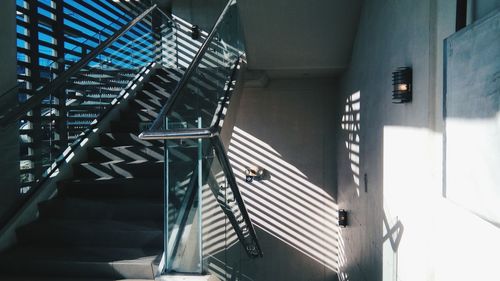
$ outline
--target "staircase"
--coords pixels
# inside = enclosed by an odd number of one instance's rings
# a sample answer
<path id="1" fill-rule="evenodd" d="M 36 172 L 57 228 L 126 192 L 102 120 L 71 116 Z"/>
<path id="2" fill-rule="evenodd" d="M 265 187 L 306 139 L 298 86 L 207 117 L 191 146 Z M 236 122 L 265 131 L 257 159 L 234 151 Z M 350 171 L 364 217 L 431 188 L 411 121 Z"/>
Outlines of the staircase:
<path id="1" fill-rule="evenodd" d="M 73 165 L 74 175 L 72 179 L 59 183 L 57 196 L 39 205 L 39 219 L 18 229 L 17 234 L 18 242 L 16 246 L 0 255 L 0 280 L 40 280 L 40 276 L 51 280 L 68 277 L 93 278 L 90 280 L 143 279 L 154 279 L 163 250 L 163 169 L 164 149 L 161 141 L 141 141 L 137 136 L 145 126 L 156 118 L 156 114 L 167 99 L 176 81 L 164 69 L 158 69 L 144 88 L 131 102 L 128 110 L 121 112 L 121 120 L 112 124 L 109 132 L 100 133 L 101 146 L 89 148 L 87 162 Z"/>
<path id="2" fill-rule="evenodd" d="M 210 256 L 203 247 L 202 212 L 215 211 L 204 208 L 204 190 L 212 194 L 243 247 L 250 258 L 262 257 L 262 251 L 225 151 L 221 136 L 225 116 L 245 62 L 243 41 L 240 32 L 236 0 L 229 0 L 210 33 L 192 39 L 191 27 L 178 18 L 175 22 L 153 5 L 123 27 L 51 81 L 36 90 L 26 102 L 7 106 L 4 114 L 0 118 L 0 127 L 15 122 L 20 122 L 21 171 L 21 182 L 27 186 L 26 198 L 34 198 L 37 190 L 43 190 L 44 179 L 57 175 L 56 168 L 68 165 L 73 151 L 79 155 L 71 161 L 82 158 L 81 148 L 91 135 L 93 140 L 98 127 L 99 145 L 88 148 L 86 162 L 72 164 L 73 177 L 58 183 L 57 194 L 38 205 L 39 215 L 34 221 L 17 229 L 17 244 L 0 254 L 0 281 L 24 280 L 154 280 L 161 271 L 169 276 L 160 278 L 177 278 L 176 273 L 207 273 Z M 128 108 L 120 112 L 119 121 L 112 122 L 107 131 L 102 128 L 126 103 Z M 132 98 L 138 84 L 145 86 Z M 162 140 L 168 140 L 168 154 L 164 144 Z"/>

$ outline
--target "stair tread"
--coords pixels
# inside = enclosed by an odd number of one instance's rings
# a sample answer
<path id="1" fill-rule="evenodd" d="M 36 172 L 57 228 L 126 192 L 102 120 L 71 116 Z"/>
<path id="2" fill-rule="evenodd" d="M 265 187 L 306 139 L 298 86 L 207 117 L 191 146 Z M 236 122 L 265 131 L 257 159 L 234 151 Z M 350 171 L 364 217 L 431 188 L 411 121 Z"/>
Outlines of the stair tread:
<path id="1" fill-rule="evenodd" d="M 158 183 L 163 184 L 163 182 L 162 178 L 155 179 L 149 178 L 134 178 L 130 179 L 122 178 L 117 178 L 101 180 L 83 178 L 81 179 L 73 179 L 61 181 L 61 183 L 66 184 L 94 184 L 98 185 L 115 184 L 119 184 L 132 182 L 135 185 L 143 183 L 144 184 Z"/>
<path id="2" fill-rule="evenodd" d="M 178 75 L 165 69 L 157 69 L 129 104 L 128 109 L 120 112 L 120 121 L 111 122 L 108 132 L 99 133 L 100 145 L 88 148 L 88 161 L 72 165 L 73 178 L 58 182 L 58 193 L 54 198 L 39 203 L 39 219 L 17 229 L 18 245 L 0 254 L 0 280 L 11 281 L 63 281 L 150 280 L 154 279 L 164 246 L 164 204 L 163 199 L 164 141 L 147 141 L 139 139 L 138 134 L 154 121 L 163 105 L 168 101 L 177 82 Z M 71 111 L 82 109 L 71 116 L 75 121 L 69 130 L 82 131 L 87 123 L 95 119 L 95 115 L 109 106 L 96 107 L 96 103 L 87 102 L 71 105 Z M 181 160 L 180 165 L 189 163 L 195 150 L 184 149 L 173 156 Z M 74 97 L 79 100 L 98 100 L 102 97 L 91 95 Z M 190 177 L 181 166 L 176 166 L 182 179 Z M 106 91 L 105 100 L 113 99 L 114 91 Z M 102 87 L 82 84 L 73 87 Z M 97 80 L 93 77 L 82 77 L 86 81 Z M 112 83 L 121 81 L 107 81 Z"/>
<path id="3" fill-rule="evenodd" d="M 153 279 L 161 257 L 161 251 L 151 251 L 138 248 L 86 248 L 82 247 L 76 248 L 60 248 L 56 247 L 44 248 L 36 248 L 16 247 L 9 252 L 0 256 L 0 272 L 18 276 L 36 276 L 33 280 L 40 280 L 39 277 L 62 277 L 97 278 L 105 280 L 105 278 L 114 278 L 111 280 L 124 279 Z M 97 280 L 95 279 L 81 279 L 84 280 Z"/>
<path id="4" fill-rule="evenodd" d="M 91 247 L 66 248 L 52 247 L 48 248 L 40 247 L 24 247 L 16 247 L 0 255 L 0 259 L 2 258 L 45 259 L 72 261 L 120 261 L 134 263 L 144 263 L 153 262 L 163 251 L 158 249 L 126 248 L 113 248 Z"/>
<path id="5" fill-rule="evenodd" d="M 45 201 L 39 204 L 40 218 L 56 218 L 91 219 L 107 220 L 126 221 L 132 221 L 150 219 L 155 221 L 159 220 L 163 220 L 163 198 L 111 198 L 107 199 L 103 198 L 97 198 L 57 197 L 51 200 Z"/>
<path id="6" fill-rule="evenodd" d="M 100 162 L 87 162 L 73 165 L 74 176 L 101 179 L 126 178 L 137 178 L 162 177 L 163 173 L 163 161 L 157 161 L 139 160 L 135 161 L 111 160 L 112 161 Z"/>
<path id="7" fill-rule="evenodd" d="M 84 166 L 91 165 L 97 165 L 110 166 L 114 165 L 127 166 L 154 166 L 163 165 L 164 161 L 150 161 L 146 160 L 140 161 L 135 161 L 115 160 L 108 160 L 110 161 L 98 162 L 85 162 L 74 165 L 80 165 Z"/>
<path id="8" fill-rule="evenodd" d="M 59 182 L 58 189 L 62 196 L 67 197 L 103 198 L 107 198 L 111 197 L 116 198 L 163 198 L 163 178 L 157 178 L 100 178 L 96 179 L 92 178 L 79 178 L 81 179 L 76 179 Z"/>
<path id="9" fill-rule="evenodd" d="M 95 162 L 118 161 L 128 161 L 132 162 L 137 161 L 147 161 L 160 162 L 164 161 L 164 147 L 146 146 L 102 146 L 100 147 L 94 147 L 88 149 L 89 155 L 89 162 Z"/>
<path id="10" fill-rule="evenodd" d="M 108 200 L 100 198 L 93 198 L 93 199 L 73 197 L 69 197 L 57 198 L 43 202 L 39 205 L 40 215 L 43 218 L 67 218 L 90 219 L 95 219 L 104 220 L 111 219 L 119 221 L 131 221 L 147 219 L 156 220 L 163 220 L 163 205 L 162 198 L 144 198 L 140 199 L 130 198 L 126 198 L 120 199 L 112 198 Z"/>
<path id="11" fill-rule="evenodd" d="M 86 278 L 82 277 L 45 277 L 25 275 L 23 276 L 16 276 L 0 275 L 0 280 L 5 281 L 151 281 L 152 279 L 130 279 L 102 278 L 94 278 L 90 277 Z"/>
<path id="12" fill-rule="evenodd" d="M 41 219 L 21 227 L 17 231 L 18 242 L 23 245 L 31 245 L 35 247 L 47 247 L 51 246 L 65 248 L 97 247 L 108 248 L 130 247 L 149 248 L 155 247 L 159 249 L 163 248 L 163 226 L 162 222 L 140 222 L 100 220 L 62 219 L 57 219 L 43 220 Z"/>
<path id="13" fill-rule="evenodd" d="M 63 203 L 69 206 L 74 205 L 83 205 L 87 204 L 91 205 L 95 204 L 110 205 L 115 206 L 134 205 L 140 205 L 163 206 L 163 198 L 98 198 L 94 199 L 82 198 L 66 198 L 56 197 L 50 200 L 44 201 L 40 204 L 59 203 Z"/>
<path id="14" fill-rule="evenodd" d="M 19 228 L 19 230 L 23 230 L 28 229 L 32 231 L 36 229 L 44 231 L 52 231 L 56 229 L 74 230 L 78 230 L 90 232 L 107 231 L 105 232 L 122 231 L 162 231 L 163 225 L 161 222 L 155 221 L 131 221 L 109 220 L 83 219 L 61 219 L 49 219 L 37 220 L 34 222 L 26 225 Z"/>
<path id="15" fill-rule="evenodd" d="M 110 146 L 119 145 L 134 145 L 140 146 L 138 145 L 145 146 L 163 146 L 163 142 L 158 140 L 149 141 L 147 140 L 141 140 L 136 133 L 124 132 L 114 132 L 112 133 L 105 133 L 100 136 L 101 141 L 101 145 L 105 146 L 109 144 Z"/>

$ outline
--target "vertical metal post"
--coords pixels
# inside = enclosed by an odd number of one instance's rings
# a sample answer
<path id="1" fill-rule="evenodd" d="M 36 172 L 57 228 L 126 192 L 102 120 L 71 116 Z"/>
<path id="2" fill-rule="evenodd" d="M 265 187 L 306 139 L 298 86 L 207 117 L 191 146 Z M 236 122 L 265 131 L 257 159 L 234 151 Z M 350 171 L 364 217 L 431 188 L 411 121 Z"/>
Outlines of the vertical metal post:
<path id="1" fill-rule="evenodd" d="M 56 24 L 54 27 L 54 35 L 53 35 L 57 42 L 56 48 L 57 68 L 57 75 L 65 71 L 65 67 L 64 28 L 64 17 L 63 0 L 54 0 L 55 6 L 55 10 Z M 56 132 L 59 136 L 58 145 L 59 150 L 58 151 L 63 149 L 68 146 L 67 114 L 66 99 L 65 95 L 66 93 L 63 89 L 59 89 L 55 94 L 58 100 L 58 104 L 56 105 L 57 109 L 58 107 L 59 115 L 57 119 L 55 128 Z"/>
<path id="2" fill-rule="evenodd" d="M 29 42 L 31 61 L 30 71 L 31 73 L 30 77 L 32 88 L 30 93 L 35 93 L 34 89 L 37 89 L 41 84 L 41 74 L 39 62 L 39 52 L 38 45 L 39 47 L 38 32 L 37 33 L 39 19 L 38 14 L 38 1 L 34 0 L 27 0 L 28 4 L 29 30 L 31 36 L 29 36 Z M 41 148 L 41 139 L 42 135 L 41 122 L 41 107 L 37 107 L 32 110 L 32 125 L 33 131 L 31 136 L 33 141 L 31 145 L 33 153 L 32 157 L 34 179 L 40 178 L 43 172 L 41 163 L 43 158 Z"/>
<path id="3" fill-rule="evenodd" d="M 199 263 L 200 274 L 203 270 L 203 237 L 202 233 L 203 229 L 202 225 L 203 219 L 202 221 L 203 195 L 203 165 L 202 167 L 203 159 L 203 139 L 199 138 L 198 141 L 198 181 L 198 237 L 199 259 L 200 265 Z M 198 120 L 198 128 L 202 128 L 202 119 L 200 115 L 197 120 Z"/>
<path id="4" fill-rule="evenodd" d="M 154 54 L 153 61 L 155 61 L 159 60 L 163 61 L 163 50 L 162 46 L 163 42 L 162 38 L 162 34 L 163 18 L 161 13 L 157 10 L 156 10 L 152 12 L 151 27 L 153 36 L 151 44 L 155 46 L 153 54 Z"/>
<path id="5" fill-rule="evenodd" d="M 168 244 L 169 238 L 169 191 L 170 177 L 169 168 L 170 170 L 169 161 L 169 157 L 168 140 L 164 140 L 164 176 L 165 174 L 164 181 L 164 239 L 164 247 L 165 263 L 163 271 L 164 272 L 168 271 L 171 267 L 171 258 L 169 254 Z M 168 129 L 168 119 L 166 116 L 165 121 L 165 129 Z"/>

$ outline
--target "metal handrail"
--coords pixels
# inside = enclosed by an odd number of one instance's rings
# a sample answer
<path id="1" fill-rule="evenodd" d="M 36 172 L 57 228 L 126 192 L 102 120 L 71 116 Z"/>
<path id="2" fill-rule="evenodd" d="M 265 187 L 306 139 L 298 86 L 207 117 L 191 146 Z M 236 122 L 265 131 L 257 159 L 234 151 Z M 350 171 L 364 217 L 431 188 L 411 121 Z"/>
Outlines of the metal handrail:
<path id="1" fill-rule="evenodd" d="M 171 111 L 173 106 L 179 97 L 181 92 L 187 84 L 192 74 L 195 70 L 201 61 L 204 55 L 208 49 L 220 25 L 223 21 L 226 14 L 234 1 L 235 0 L 229 0 L 211 30 L 211 31 L 200 48 L 187 69 L 181 79 L 177 84 L 170 99 L 167 102 L 162 108 L 159 113 L 157 117 L 147 132 L 152 132 L 159 129 L 163 121 L 162 118 L 168 115 Z M 139 135 L 145 137 L 145 131 Z"/>
<path id="2" fill-rule="evenodd" d="M 224 113 L 224 105 L 228 102 L 230 98 L 230 94 L 231 90 L 229 85 L 223 98 L 220 102 L 221 105 L 215 113 L 215 121 L 210 127 L 206 128 L 183 128 L 160 130 L 150 130 L 142 132 L 139 136 L 140 139 L 147 140 L 163 140 L 186 139 L 190 139 L 211 138 L 216 137 L 220 135 L 220 125 L 222 121 Z M 241 55 L 236 62 L 230 78 L 230 83 L 236 79 L 235 75 L 242 61 Z M 166 110 L 170 111 L 171 107 Z M 156 119 L 160 119 L 161 116 Z"/>
<path id="3" fill-rule="evenodd" d="M 218 131 L 212 127 L 207 129 L 191 128 L 183 128 L 170 130 L 149 132 L 145 132 L 140 135 L 139 138 L 145 140 L 162 140 L 185 139 L 194 139 L 207 138 L 211 138 L 218 135 Z"/>
<path id="4" fill-rule="evenodd" d="M 22 104 L 19 104 L 15 107 L 9 108 L 7 113 L 4 115 L 0 121 L 0 126 L 4 127 L 11 122 L 18 119 L 24 115 L 25 113 L 39 105 L 43 99 L 52 94 L 60 87 L 72 76 L 96 57 L 109 46 L 117 40 L 155 9 L 158 7 L 155 4 L 138 16 L 128 24 L 124 26 L 112 36 L 105 41 L 60 75 L 42 88 L 26 102 Z"/>
<path id="5" fill-rule="evenodd" d="M 46 181 L 56 173 L 61 166 L 68 163 L 70 155 L 76 151 L 78 147 L 83 146 L 83 142 L 88 138 L 90 134 L 94 132 L 97 127 L 98 127 L 100 122 L 110 114 L 111 114 L 113 107 L 109 107 L 96 118 L 96 122 L 93 122 L 83 133 L 77 142 L 70 144 L 67 149 L 67 153 L 64 153 L 57 157 L 47 173 L 42 178 L 33 188 L 28 195 L 25 200 L 16 206 L 9 212 L 0 217 L 0 234 L 5 227 L 14 216 L 13 215 L 19 211 L 23 207 L 26 202 L 32 198 L 29 194 L 34 194 Z M 151 70 L 155 68 L 155 63 L 150 63 L 148 66 L 144 67 L 139 73 L 132 81 L 131 85 L 133 85 L 141 81 L 147 73 L 147 70 Z M 117 104 L 126 97 L 125 95 L 121 95 L 117 97 Z M 128 86 L 126 92 L 132 87 L 132 86 Z"/>
<path id="6" fill-rule="evenodd" d="M 159 12 L 173 23 L 178 30 L 179 28 L 179 26 L 177 22 L 169 15 L 160 9 L 158 7 L 158 10 Z"/>
<path id="7" fill-rule="evenodd" d="M 255 243 L 255 249 L 246 249 L 248 254 L 253 257 L 258 256 L 262 257 L 262 251 L 257 238 L 256 233 L 241 195 L 239 191 L 235 175 L 232 170 L 231 165 L 220 136 L 221 125 L 224 113 L 225 106 L 229 101 L 232 90 L 230 84 L 236 80 L 237 72 L 243 59 L 239 57 L 235 64 L 224 96 L 220 103 L 221 105 L 215 115 L 215 122 L 208 128 L 186 128 L 151 131 L 147 131 L 140 134 L 139 138 L 146 140 L 162 140 L 185 139 L 209 139 L 215 151 L 216 156 L 220 163 L 236 201 L 241 211 L 242 217 L 248 227 L 248 232 Z M 241 241 L 243 238 L 241 233 L 236 232 Z M 167 111 L 172 110 L 169 107 Z"/>

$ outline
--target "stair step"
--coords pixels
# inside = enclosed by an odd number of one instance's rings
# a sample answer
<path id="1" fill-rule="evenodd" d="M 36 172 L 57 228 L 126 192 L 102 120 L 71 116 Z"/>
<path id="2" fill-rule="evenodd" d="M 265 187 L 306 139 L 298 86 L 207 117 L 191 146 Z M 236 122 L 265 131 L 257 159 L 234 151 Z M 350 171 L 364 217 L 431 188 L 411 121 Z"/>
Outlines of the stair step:
<path id="1" fill-rule="evenodd" d="M 101 146 L 88 149 L 88 162 L 73 165 L 73 178 L 58 183 L 57 196 L 39 204 L 39 218 L 33 222 L 17 229 L 18 244 L 6 252 L 0 254 L 0 281 L 71 281 L 97 281 L 131 279 L 138 281 L 143 279 L 154 280 L 164 247 L 164 216 L 175 217 L 175 211 L 165 215 L 164 201 L 164 141 L 140 141 L 138 134 L 149 127 L 168 100 L 182 75 L 158 68 L 154 74 L 129 104 L 128 109 L 120 113 L 120 122 L 111 122 L 110 132 L 99 134 Z M 89 72 L 76 81 L 72 87 L 81 91 L 85 96 L 75 93 L 68 93 L 77 101 L 68 107 L 71 122 L 67 130 L 76 134 L 88 128 L 88 124 L 108 106 L 108 102 L 119 92 L 122 82 L 119 78 L 109 78 L 109 74 L 118 75 L 119 73 Z M 187 140 L 171 146 L 170 160 L 176 163 L 171 169 L 171 180 L 180 184 L 171 194 L 173 199 L 172 207 L 180 202 L 185 195 L 189 180 L 195 175 L 193 160 L 197 157 L 197 140 Z M 207 103 L 202 96 L 198 102 Z"/>
<path id="2" fill-rule="evenodd" d="M 51 219 L 49 220 L 39 220 L 21 227 L 17 231 L 17 235 L 18 241 L 24 245 L 29 245 L 41 247 L 46 247 L 50 246 L 59 247 L 82 247 L 125 248 L 134 247 L 163 249 L 163 224 L 160 222 L 130 222 L 106 220 L 81 220 L 59 219 Z"/>
<path id="3" fill-rule="evenodd" d="M 163 141 L 156 140 L 148 141 L 139 139 L 138 134 L 132 133 L 106 133 L 100 135 L 101 146 L 125 146 L 129 145 L 134 146 L 163 146 Z"/>
<path id="4" fill-rule="evenodd" d="M 163 105 L 171 96 L 172 91 L 168 89 L 159 89 L 154 86 L 148 86 L 139 93 L 136 95 L 136 99 L 143 100 L 149 100 L 147 99 L 155 100 L 159 100 Z"/>
<path id="5" fill-rule="evenodd" d="M 118 178 L 105 180 L 83 179 L 59 182 L 58 187 L 59 195 L 71 197 L 90 198 L 151 198 L 156 199 L 163 198 L 163 177 L 156 177 L 152 179 L 124 178 Z"/>
<path id="6" fill-rule="evenodd" d="M 115 220 L 120 221 L 124 220 L 131 221 L 143 220 L 162 221 L 164 209 L 163 202 L 163 198 L 147 199 L 116 199 L 112 198 L 107 200 L 105 199 L 91 199 L 66 197 L 64 198 L 57 198 L 47 201 L 42 202 L 39 206 L 39 212 L 42 219 L 50 218 L 67 219 L 84 219 L 107 220 Z"/>
<path id="7" fill-rule="evenodd" d="M 129 122 L 117 121 L 111 123 L 111 129 L 110 127 L 111 132 L 135 133 L 139 134 L 140 133 L 144 131 L 149 129 L 151 126 L 151 122 Z"/>
<path id="8" fill-rule="evenodd" d="M 164 161 L 164 148 L 162 147 L 129 146 L 116 146 L 114 147 L 97 147 L 89 148 L 88 153 L 88 157 L 89 161 L 93 162 L 116 161 Z"/>
<path id="9" fill-rule="evenodd" d="M 135 111 L 130 110 L 126 112 L 120 114 L 120 120 L 129 121 L 130 121 L 153 122 L 158 116 L 158 112 L 156 111 L 144 109 L 142 110 L 133 110 Z"/>
<path id="10" fill-rule="evenodd" d="M 86 278 L 70 276 L 66 277 L 55 277 L 51 276 L 47 277 L 35 276 L 30 276 L 22 273 L 18 276 L 0 275 L 0 280 L 5 281 L 35 281 L 33 280 L 40 281 L 116 281 L 118 280 L 115 278 L 89 277 L 84 277 Z M 154 279 L 142 279 L 144 278 L 138 279 L 137 278 L 131 279 L 126 279 L 120 278 L 119 281 L 150 281 Z M 212 280 L 217 281 L 218 279 Z M 171 280 L 167 278 L 166 280 Z M 174 280 L 176 279 L 171 279 Z"/>
<path id="11" fill-rule="evenodd" d="M 106 179 L 121 178 L 161 178 L 163 175 L 163 170 L 164 166 L 163 162 L 149 162 L 145 161 L 141 162 L 126 162 L 110 161 L 112 162 L 94 163 L 87 163 L 75 164 L 73 169 L 75 177 L 80 178 Z"/>
<path id="12" fill-rule="evenodd" d="M 91 278 L 93 279 L 77 279 L 81 281 L 86 280 L 90 281 L 107 280 L 103 278 L 113 278 L 113 280 L 119 278 L 144 279 L 153 280 L 159 263 L 161 251 L 148 249 L 130 248 L 57 248 L 53 247 L 47 248 L 17 247 L 0 256 L 0 271 L 4 273 L 16 274 L 21 274 L 24 276 L 35 276 L 35 279 L 11 279 L 14 280 L 45 280 L 43 277 L 48 277 L 56 274 L 60 277 L 85 278 Z M 59 280 L 51 278 L 46 280 Z M 99 279 L 92 278 L 97 276 Z M 1 280 L 10 280 L 1 278 Z"/>
<path id="13" fill-rule="evenodd" d="M 134 112 L 135 111 L 149 110 L 155 112 L 160 112 L 161 109 L 164 104 L 157 100 L 147 100 L 143 99 L 141 100 L 137 99 L 133 99 L 129 104 L 130 111 Z"/>

